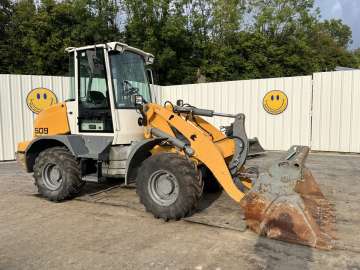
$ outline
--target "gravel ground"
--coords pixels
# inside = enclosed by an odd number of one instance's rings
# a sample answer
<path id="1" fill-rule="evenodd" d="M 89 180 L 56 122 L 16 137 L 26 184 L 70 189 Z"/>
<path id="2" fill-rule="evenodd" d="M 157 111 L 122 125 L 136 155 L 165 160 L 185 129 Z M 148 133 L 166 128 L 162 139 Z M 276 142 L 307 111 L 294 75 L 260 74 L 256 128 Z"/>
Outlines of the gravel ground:
<path id="1" fill-rule="evenodd" d="M 104 201 L 92 201 L 79 199 L 61 203 L 51 203 L 38 196 L 31 175 L 26 174 L 15 162 L 0 163 L 0 269 L 159 269 L 287 269 L 360 269 L 360 202 L 359 198 L 360 184 L 360 156 L 313 154 L 308 158 L 308 165 L 312 170 L 324 193 L 335 206 L 337 218 L 338 240 L 336 250 L 324 251 L 262 238 L 247 230 L 243 232 L 182 221 L 165 223 L 130 205 L 119 206 L 115 197 L 110 196 Z M 263 158 L 251 160 L 250 163 L 265 163 L 279 153 L 269 153 Z M 85 192 L 92 192 L 91 185 Z"/>

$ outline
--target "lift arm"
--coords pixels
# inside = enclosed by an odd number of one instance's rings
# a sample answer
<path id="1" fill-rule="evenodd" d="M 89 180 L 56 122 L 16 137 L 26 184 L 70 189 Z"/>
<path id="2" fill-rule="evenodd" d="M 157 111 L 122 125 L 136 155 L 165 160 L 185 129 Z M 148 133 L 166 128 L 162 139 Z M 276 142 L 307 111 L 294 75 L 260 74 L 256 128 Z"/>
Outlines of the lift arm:
<path id="1" fill-rule="evenodd" d="M 172 144 L 182 150 L 184 154 L 188 155 L 206 165 L 232 199 L 238 202 L 243 198 L 244 194 L 235 184 L 233 179 L 237 168 L 242 166 L 246 158 L 246 152 L 248 148 L 246 134 L 245 137 L 239 137 L 235 139 L 226 137 L 223 133 L 204 120 L 201 121 L 201 126 L 194 117 L 184 110 L 180 111 L 169 107 L 165 107 L 155 104 L 144 104 L 145 125 L 146 129 L 145 134 L 146 137 L 167 137 Z M 239 129 L 244 119 L 244 115 L 239 115 L 237 124 Z M 234 157 L 229 163 L 230 170 L 225 160 L 229 156 Z M 242 141 L 242 147 L 238 149 L 236 140 Z M 210 117 L 210 110 L 204 113 L 208 113 Z M 198 115 L 202 112 L 197 111 Z"/>

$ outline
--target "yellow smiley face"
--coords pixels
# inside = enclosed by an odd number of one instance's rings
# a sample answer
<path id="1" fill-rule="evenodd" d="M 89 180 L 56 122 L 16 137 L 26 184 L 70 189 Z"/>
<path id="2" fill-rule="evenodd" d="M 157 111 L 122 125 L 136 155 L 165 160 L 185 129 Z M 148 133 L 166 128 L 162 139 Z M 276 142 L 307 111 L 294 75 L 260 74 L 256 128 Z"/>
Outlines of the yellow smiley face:
<path id="1" fill-rule="evenodd" d="M 37 114 L 41 112 L 44 109 L 52 105 L 57 103 L 57 98 L 55 94 L 50 90 L 45 88 L 38 88 L 31 90 L 28 94 L 26 100 L 28 106 L 31 111 Z"/>
<path id="2" fill-rule="evenodd" d="M 288 98 L 285 93 L 279 90 L 274 90 L 269 92 L 264 96 L 263 101 L 263 106 L 265 110 L 266 111 L 271 114 L 276 115 L 280 114 L 281 113 L 286 110 L 288 103 Z"/>

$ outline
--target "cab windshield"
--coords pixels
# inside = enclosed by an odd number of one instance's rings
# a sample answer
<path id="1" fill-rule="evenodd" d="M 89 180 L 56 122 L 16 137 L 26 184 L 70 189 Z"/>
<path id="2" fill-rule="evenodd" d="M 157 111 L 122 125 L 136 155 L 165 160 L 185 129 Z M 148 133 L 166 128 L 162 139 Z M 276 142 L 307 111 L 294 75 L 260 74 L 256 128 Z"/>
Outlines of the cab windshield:
<path id="1" fill-rule="evenodd" d="M 139 55 L 130 51 L 118 52 L 110 52 L 110 63 L 111 67 L 112 79 L 114 89 L 115 103 L 116 108 L 134 108 L 134 104 L 131 100 L 131 95 L 142 95 L 145 101 L 150 101 L 150 88 L 147 79 L 143 58 Z"/>

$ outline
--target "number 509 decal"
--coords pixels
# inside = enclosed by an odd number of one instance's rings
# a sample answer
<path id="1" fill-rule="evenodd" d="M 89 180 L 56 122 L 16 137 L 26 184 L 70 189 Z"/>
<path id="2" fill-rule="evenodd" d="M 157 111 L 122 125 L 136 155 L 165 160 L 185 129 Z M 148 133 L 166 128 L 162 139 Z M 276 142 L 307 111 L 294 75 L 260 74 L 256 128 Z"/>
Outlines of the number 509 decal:
<path id="1" fill-rule="evenodd" d="M 35 134 L 48 134 L 48 128 L 35 128 Z"/>

